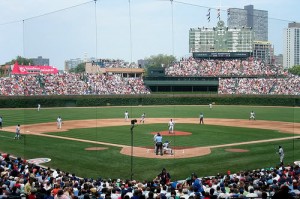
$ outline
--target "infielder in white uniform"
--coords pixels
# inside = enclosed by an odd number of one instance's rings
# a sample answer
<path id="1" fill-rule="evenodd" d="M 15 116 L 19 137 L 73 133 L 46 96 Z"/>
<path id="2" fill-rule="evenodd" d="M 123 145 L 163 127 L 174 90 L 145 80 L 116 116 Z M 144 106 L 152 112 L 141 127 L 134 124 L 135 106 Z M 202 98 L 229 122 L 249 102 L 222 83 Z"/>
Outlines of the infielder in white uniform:
<path id="1" fill-rule="evenodd" d="M 250 116 L 249 120 L 256 120 L 255 117 L 255 112 L 253 111 L 250 112 Z"/>
<path id="2" fill-rule="evenodd" d="M 125 121 L 128 121 L 129 117 L 129 115 L 128 111 L 125 111 L 124 116 L 125 114 Z"/>
<path id="3" fill-rule="evenodd" d="M 61 129 L 62 125 L 62 118 L 59 116 L 58 115 L 57 122 L 57 129 Z"/>
<path id="4" fill-rule="evenodd" d="M 172 133 L 174 133 L 174 126 L 175 124 L 173 120 L 171 118 L 168 124 L 169 130 L 169 134 Z"/>

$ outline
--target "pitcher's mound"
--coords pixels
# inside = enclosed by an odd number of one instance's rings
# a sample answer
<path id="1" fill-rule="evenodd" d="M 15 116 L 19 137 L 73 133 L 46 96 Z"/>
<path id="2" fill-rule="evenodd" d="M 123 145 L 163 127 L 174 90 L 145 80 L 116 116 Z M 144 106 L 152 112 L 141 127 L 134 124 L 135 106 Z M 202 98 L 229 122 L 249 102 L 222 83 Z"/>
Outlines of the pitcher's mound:
<path id="1" fill-rule="evenodd" d="M 173 133 L 169 133 L 169 131 L 159 131 L 157 132 L 152 132 L 150 133 L 154 135 L 158 133 L 158 132 L 163 136 L 187 136 L 193 134 L 189 132 L 179 131 L 174 131 Z"/>

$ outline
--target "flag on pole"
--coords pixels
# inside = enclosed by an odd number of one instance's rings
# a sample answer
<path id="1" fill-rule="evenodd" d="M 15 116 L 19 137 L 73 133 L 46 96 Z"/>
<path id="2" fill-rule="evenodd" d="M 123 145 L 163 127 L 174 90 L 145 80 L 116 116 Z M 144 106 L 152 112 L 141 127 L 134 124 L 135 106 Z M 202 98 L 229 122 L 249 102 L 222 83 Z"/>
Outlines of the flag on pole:
<path id="1" fill-rule="evenodd" d="M 217 11 L 218 12 L 217 15 L 218 20 L 220 20 L 220 8 L 218 8 Z"/>
<path id="2" fill-rule="evenodd" d="M 209 21 L 210 23 L 210 11 L 211 9 L 209 7 L 208 12 L 206 16 L 207 16 L 208 23 Z"/>

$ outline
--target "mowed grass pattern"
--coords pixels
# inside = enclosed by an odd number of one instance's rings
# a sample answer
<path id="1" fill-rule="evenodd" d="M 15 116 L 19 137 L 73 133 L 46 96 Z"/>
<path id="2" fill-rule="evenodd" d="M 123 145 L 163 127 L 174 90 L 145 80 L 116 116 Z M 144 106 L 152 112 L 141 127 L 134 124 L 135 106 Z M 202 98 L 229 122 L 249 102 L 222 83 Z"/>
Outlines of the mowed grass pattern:
<path id="1" fill-rule="evenodd" d="M 187 124 L 176 124 L 176 129 L 182 131 L 191 132 L 192 134 L 188 136 L 164 136 L 163 140 L 171 141 L 172 146 L 188 147 L 207 146 L 219 145 L 233 143 L 276 138 L 293 136 L 293 134 L 285 134 L 272 130 L 254 129 L 235 127 L 231 127 L 211 125 Z M 75 129 L 71 131 L 56 133 L 47 133 L 49 134 L 75 138 L 79 139 L 103 142 L 126 145 L 131 146 L 131 138 L 129 126 L 117 126 L 115 127 L 107 127 L 87 129 Z M 143 147 L 153 146 L 153 136 L 150 132 L 158 132 L 161 130 L 166 130 L 166 124 L 143 124 L 137 126 L 134 130 L 134 146 L 139 146 Z"/>
<path id="2" fill-rule="evenodd" d="M 110 118 L 123 118 L 126 109 L 131 118 L 140 118 L 141 114 L 145 112 L 147 117 L 154 118 L 198 118 L 200 112 L 204 112 L 205 118 L 219 118 L 248 119 L 250 111 L 255 111 L 258 120 L 267 120 L 293 122 L 300 123 L 300 109 L 291 107 L 265 107 L 231 106 L 214 106 L 212 110 L 205 106 L 168 106 L 150 107 L 139 106 L 135 107 L 102 107 L 80 108 L 42 108 L 40 112 L 35 109 L 1 109 L 0 114 L 3 118 L 4 127 L 19 124 L 29 124 L 49 122 L 55 122 L 59 115 L 65 120 L 76 120 Z M 115 147 L 44 137 L 27 135 L 20 141 L 12 140 L 14 134 L 0 130 L 0 151 L 6 152 L 29 159 L 30 158 L 47 157 L 53 160 L 45 165 L 74 173 L 81 177 L 124 178 L 131 178 L 131 156 L 120 155 L 120 147 Z M 299 140 L 293 139 L 287 141 L 264 143 L 212 149 L 212 153 L 206 156 L 183 159 L 171 159 L 165 160 L 159 159 L 133 158 L 133 178 L 139 180 L 152 179 L 165 167 L 170 171 L 173 180 L 184 179 L 189 176 L 191 172 L 197 172 L 199 176 L 214 175 L 219 172 L 224 173 L 229 169 L 233 172 L 241 170 L 275 166 L 279 163 L 279 158 L 276 152 L 278 145 L 283 145 L 286 153 L 285 162 L 291 163 L 295 160 L 300 160 L 300 147 Z M 167 137 L 176 146 L 205 146 L 282 137 L 295 136 L 291 134 L 284 134 L 277 131 L 208 125 L 201 126 L 194 124 L 176 124 L 175 129 L 194 133 L 190 136 Z M 129 126 L 82 129 L 76 129 L 66 132 L 62 132 L 55 135 L 127 145 L 131 144 Z M 167 121 L 166 124 L 148 124 L 140 125 L 134 129 L 133 146 L 153 146 L 152 137 L 150 133 L 167 129 Z M 226 151 L 225 148 L 238 148 L 250 150 L 246 153 L 234 153 Z M 108 150 L 96 151 L 85 151 L 86 147 L 106 147 Z"/>

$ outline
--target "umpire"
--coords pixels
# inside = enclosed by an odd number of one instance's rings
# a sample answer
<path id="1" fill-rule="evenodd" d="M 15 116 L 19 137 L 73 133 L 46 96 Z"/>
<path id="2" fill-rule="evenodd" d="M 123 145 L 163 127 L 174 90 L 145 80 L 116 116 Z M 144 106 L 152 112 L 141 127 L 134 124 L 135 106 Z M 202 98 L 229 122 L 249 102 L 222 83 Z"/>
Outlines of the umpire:
<path id="1" fill-rule="evenodd" d="M 159 132 L 155 138 L 156 148 L 156 154 L 157 156 L 159 151 L 161 156 L 162 155 L 163 155 L 162 141 L 162 137 L 160 133 Z"/>

